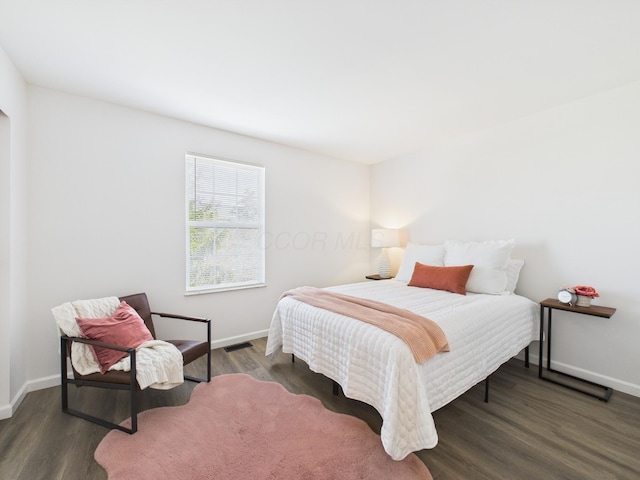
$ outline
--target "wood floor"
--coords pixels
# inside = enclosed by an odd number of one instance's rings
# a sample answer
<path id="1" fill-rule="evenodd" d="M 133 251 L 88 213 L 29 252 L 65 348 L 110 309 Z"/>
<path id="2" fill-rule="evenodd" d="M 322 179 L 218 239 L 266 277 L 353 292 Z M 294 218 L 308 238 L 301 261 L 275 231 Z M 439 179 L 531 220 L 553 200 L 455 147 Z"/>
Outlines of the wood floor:
<path id="1" fill-rule="evenodd" d="M 610 401 L 606 403 L 559 386 L 538 380 L 536 368 L 525 369 L 520 361 L 511 360 L 492 376 L 490 403 L 483 403 L 484 387 L 480 384 L 434 414 L 440 442 L 434 449 L 417 452 L 437 480 L 459 479 L 640 479 L 640 399 L 615 391 Z M 94 449 L 108 431 L 104 428 L 60 412 L 60 389 L 56 387 L 29 393 L 12 418 L 0 421 L 0 480 L 69 480 L 106 479 L 106 474 L 93 458 Z M 279 382 L 292 392 L 310 394 L 320 399 L 328 409 L 354 415 L 364 420 L 379 434 L 381 420 L 376 411 L 368 405 L 332 394 L 332 382 L 324 376 L 311 372 L 305 363 L 299 360 L 292 364 L 290 355 L 280 354 L 274 359 L 264 357 L 265 339 L 252 341 L 253 347 L 227 353 L 222 349 L 214 350 L 212 370 L 214 375 L 244 371 L 259 379 Z M 86 408 L 119 422 L 128 417 L 128 400 L 125 393 L 96 389 L 71 387 L 70 404 Z M 171 391 L 146 390 L 142 396 L 143 409 L 186 403 L 194 386 L 190 381 Z M 188 371 L 203 374 L 205 365 L 201 363 Z"/>

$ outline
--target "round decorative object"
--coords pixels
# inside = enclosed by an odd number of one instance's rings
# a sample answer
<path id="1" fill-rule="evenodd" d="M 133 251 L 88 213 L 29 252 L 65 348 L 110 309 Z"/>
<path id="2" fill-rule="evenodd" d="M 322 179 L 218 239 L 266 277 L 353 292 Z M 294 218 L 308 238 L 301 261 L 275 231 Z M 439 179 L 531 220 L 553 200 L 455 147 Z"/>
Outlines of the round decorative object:
<path id="1" fill-rule="evenodd" d="M 599 297 L 599 295 L 595 289 L 596 288 L 594 288 L 590 286 L 576 286 L 572 287 L 572 289 L 576 294 L 580 296 L 580 295 L 587 296 L 591 298 Z"/>
<path id="2" fill-rule="evenodd" d="M 590 307 L 591 305 L 591 297 L 589 296 L 581 295 L 577 295 L 577 297 L 576 306 L 585 307 Z"/>
<path id="3" fill-rule="evenodd" d="M 558 293 L 557 297 L 560 302 L 566 304 L 577 304 L 578 296 L 571 290 L 567 289 L 563 289 L 558 292 Z"/>

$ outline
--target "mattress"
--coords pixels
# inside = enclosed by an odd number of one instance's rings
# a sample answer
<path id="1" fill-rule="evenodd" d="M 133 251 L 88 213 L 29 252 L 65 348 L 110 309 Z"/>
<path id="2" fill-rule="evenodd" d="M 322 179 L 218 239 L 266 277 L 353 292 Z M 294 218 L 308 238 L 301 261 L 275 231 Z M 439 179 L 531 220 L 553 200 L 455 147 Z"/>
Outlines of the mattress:
<path id="1" fill-rule="evenodd" d="M 339 383 L 347 397 L 362 401 L 376 408 L 382 418 L 381 439 L 386 452 L 397 461 L 412 452 L 436 446 L 438 438 L 432 412 L 447 404 L 484 379 L 537 338 L 539 305 L 526 298 L 515 294 L 501 295 L 472 294 L 462 295 L 426 288 L 408 287 L 406 283 L 392 280 L 359 283 L 327 288 L 332 291 L 379 301 L 412 311 L 438 323 L 447 337 L 451 351 L 441 353 L 421 364 L 416 363 L 408 346 L 396 336 L 369 324 L 305 304 L 289 297 L 280 299 L 273 316 L 267 341 L 266 356 L 278 351 L 292 354 L 306 362 L 312 371 L 323 374 Z"/>

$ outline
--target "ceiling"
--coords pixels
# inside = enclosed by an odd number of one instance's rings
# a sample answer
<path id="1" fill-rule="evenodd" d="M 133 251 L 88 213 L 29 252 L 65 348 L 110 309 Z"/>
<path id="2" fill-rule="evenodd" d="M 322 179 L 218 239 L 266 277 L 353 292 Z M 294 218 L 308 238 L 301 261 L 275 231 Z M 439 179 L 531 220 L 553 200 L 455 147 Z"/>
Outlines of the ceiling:
<path id="1" fill-rule="evenodd" d="M 631 0 L 61 0 L 0 0 L 0 44 L 28 83 L 106 101 L 288 145 L 342 159 L 372 164 L 482 129 L 640 80 L 640 2 Z"/>

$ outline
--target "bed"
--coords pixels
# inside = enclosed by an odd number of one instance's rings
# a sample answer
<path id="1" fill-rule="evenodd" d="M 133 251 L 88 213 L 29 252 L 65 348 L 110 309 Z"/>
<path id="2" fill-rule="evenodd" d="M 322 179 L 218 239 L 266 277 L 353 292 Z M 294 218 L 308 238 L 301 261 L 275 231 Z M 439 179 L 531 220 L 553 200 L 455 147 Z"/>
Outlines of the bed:
<path id="1" fill-rule="evenodd" d="M 311 370 L 324 375 L 338 383 L 347 397 L 364 402 L 376 408 L 382 417 L 381 438 L 385 451 L 398 461 L 411 452 L 436 447 L 438 436 L 431 413 L 447 404 L 487 377 L 538 337 L 539 305 L 511 291 L 494 294 L 468 292 L 464 295 L 438 289 L 410 286 L 402 273 L 402 264 L 397 279 L 364 282 L 326 288 L 350 296 L 370 299 L 411 311 L 435 321 L 446 335 L 450 351 L 440 353 L 418 365 L 406 343 L 395 335 L 365 322 L 310 305 L 290 297 L 282 297 L 276 306 L 268 336 L 266 355 L 279 351 L 292 354 L 306 362 Z M 414 261 L 408 248 L 403 265 Z"/>

